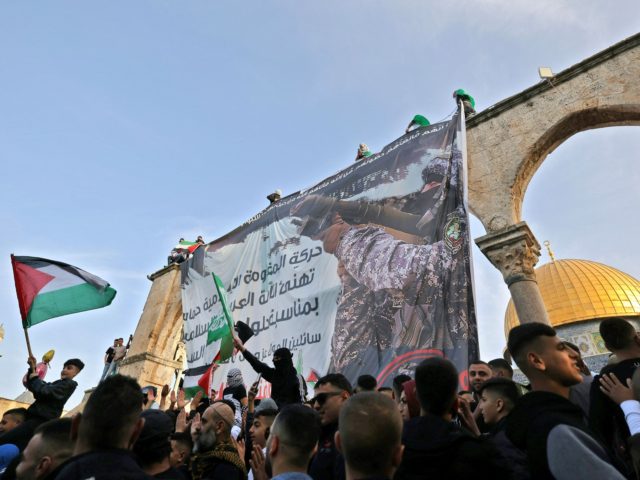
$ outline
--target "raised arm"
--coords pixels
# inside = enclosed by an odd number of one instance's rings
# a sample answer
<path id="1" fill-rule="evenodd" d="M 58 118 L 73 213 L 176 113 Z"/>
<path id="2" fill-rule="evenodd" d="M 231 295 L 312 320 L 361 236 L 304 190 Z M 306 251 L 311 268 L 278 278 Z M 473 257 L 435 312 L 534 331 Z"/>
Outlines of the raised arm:
<path id="1" fill-rule="evenodd" d="M 256 372 L 262 374 L 263 378 L 268 381 L 271 382 L 275 373 L 275 368 L 269 366 L 263 362 L 259 360 L 245 348 L 242 341 L 238 338 L 234 338 L 234 344 L 237 349 L 242 352 L 244 357 L 249 363 Z"/>

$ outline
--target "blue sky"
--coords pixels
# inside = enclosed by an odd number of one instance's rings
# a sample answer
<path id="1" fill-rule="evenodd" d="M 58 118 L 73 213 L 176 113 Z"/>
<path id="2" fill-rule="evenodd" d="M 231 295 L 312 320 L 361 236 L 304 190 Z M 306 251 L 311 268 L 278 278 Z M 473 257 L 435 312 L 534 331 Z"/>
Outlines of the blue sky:
<path id="1" fill-rule="evenodd" d="M 491 0 L 446 2 L 419 1 L 237 2 L 175 2 L 156 0 L 131 2 L 0 3 L 0 199 L 0 220 L 4 233 L 0 239 L 0 317 L 7 333 L 0 347 L 0 396 L 12 397 L 20 393 L 26 355 L 9 261 L 9 253 L 48 257 L 71 263 L 106 278 L 119 291 L 112 307 L 45 322 L 29 331 L 37 356 L 55 347 L 54 378 L 66 357 L 81 356 L 88 366 L 78 378 L 80 386 L 69 405 L 79 402 L 81 391 L 97 383 L 104 351 L 112 338 L 133 333 L 151 285 L 145 276 L 161 267 L 178 237 L 214 239 L 266 207 L 265 195 L 277 187 L 288 193 L 313 184 L 351 163 L 358 144 L 364 141 L 375 151 L 399 136 L 414 113 L 424 113 L 433 123 L 453 112 L 452 90 L 461 86 L 475 95 L 478 111 L 537 82 L 537 66 L 545 65 L 561 70 L 639 31 L 637 1 L 599 2 L 539 0 L 535 2 Z M 557 258 L 586 258 L 604 262 L 640 278 L 640 257 L 634 244 L 640 233 L 635 217 L 638 201 L 640 129 L 628 127 L 579 133 L 558 148 L 534 177 L 525 200 L 523 216 L 540 241 L 551 239 Z M 509 293 L 498 273 L 477 249 L 474 253 L 481 346 L 484 358 L 498 357 L 503 347 L 502 321 Z M 485 234 L 480 223 L 472 222 L 474 238 Z"/>

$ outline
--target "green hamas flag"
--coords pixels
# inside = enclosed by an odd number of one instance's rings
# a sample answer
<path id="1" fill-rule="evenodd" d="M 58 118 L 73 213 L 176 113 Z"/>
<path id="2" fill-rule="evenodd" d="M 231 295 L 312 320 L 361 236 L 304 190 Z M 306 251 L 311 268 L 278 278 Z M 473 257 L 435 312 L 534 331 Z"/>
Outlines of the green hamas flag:
<path id="1" fill-rule="evenodd" d="M 220 314 L 211 318 L 211 321 L 209 325 L 207 340 L 207 345 L 219 340 L 230 333 L 229 327 L 226 319 L 224 314 Z"/>
<path id="2" fill-rule="evenodd" d="M 226 290 L 220 278 L 214 272 L 212 274 L 222 309 L 222 313 L 212 317 L 209 326 L 207 337 L 207 346 L 221 339 L 220 351 L 215 361 L 223 361 L 231 357 L 233 350 L 233 320 L 228 305 Z"/>

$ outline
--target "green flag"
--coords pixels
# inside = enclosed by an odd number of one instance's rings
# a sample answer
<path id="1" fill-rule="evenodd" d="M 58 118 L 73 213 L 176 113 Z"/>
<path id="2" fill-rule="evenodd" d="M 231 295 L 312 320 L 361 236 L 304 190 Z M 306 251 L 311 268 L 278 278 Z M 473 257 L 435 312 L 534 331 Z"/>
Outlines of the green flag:
<path id="1" fill-rule="evenodd" d="M 219 340 L 221 340 L 220 351 L 216 359 L 218 361 L 223 361 L 231 357 L 233 352 L 233 337 L 232 333 L 234 328 L 234 323 L 229 309 L 226 295 L 226 291 L 221 279 L 214 273 L 212 274 L 222 309 L 222 313 L 212 317 L 211 321 L 209 325 L 207 340 L 207 345 Z"/>

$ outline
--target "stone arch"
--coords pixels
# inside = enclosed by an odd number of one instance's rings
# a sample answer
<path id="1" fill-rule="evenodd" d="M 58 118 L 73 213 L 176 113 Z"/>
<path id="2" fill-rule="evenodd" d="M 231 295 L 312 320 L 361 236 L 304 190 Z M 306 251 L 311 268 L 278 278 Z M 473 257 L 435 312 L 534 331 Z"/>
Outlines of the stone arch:
<path id="1" fill-rule="evenodd" d="M 523 160 L 514 185 L 515 216 L 521 219 L 522 206 L 528 185 L 538 169 L 550 154 L 559 146 L 575 134 L 588 130 L 616 126 L 640 126 L 640 104 L 631 104 L 627 105 L 617 105 L 589 108 L 570 113 L 542 134 L 539 139 L 535 142 Z"/>
<path id="2" fill-rule="evenodd" d="M 639 33 L 561 72 L 548 81 L 542 81 L 518 94 L 504 100 L 469 119 L 468 123 L 469 207 L 485 227 L 487 234 L 477 239 L 476 243 L 494 266 L 500 270 L 509 289 L 520 321 L 525 322 L 539 321 L 548 323 L 548 317 L 536 281 L 534 269 L 540 254 L 540 245 L 521 216 L 526 189 L 538 168 L 553 150 L 574 134 L 591 129 L 617 125 L 640 125 L 640 42 Z"/>
<path id="3" fill-rule="evenodd" d="M 640 50 L 640 34 L 637 34 L 559 73 L 550 81 L 542 81 L 494 105 L 472 117 L 467 121 L 469 180 L 469 207 L 482 223 L 489 235 L 522 222 L 521 209 L 524 195 L 529 182 L 549 153 L 569 137 L 580 131 L 614 125 L 640 125 Z"/>

